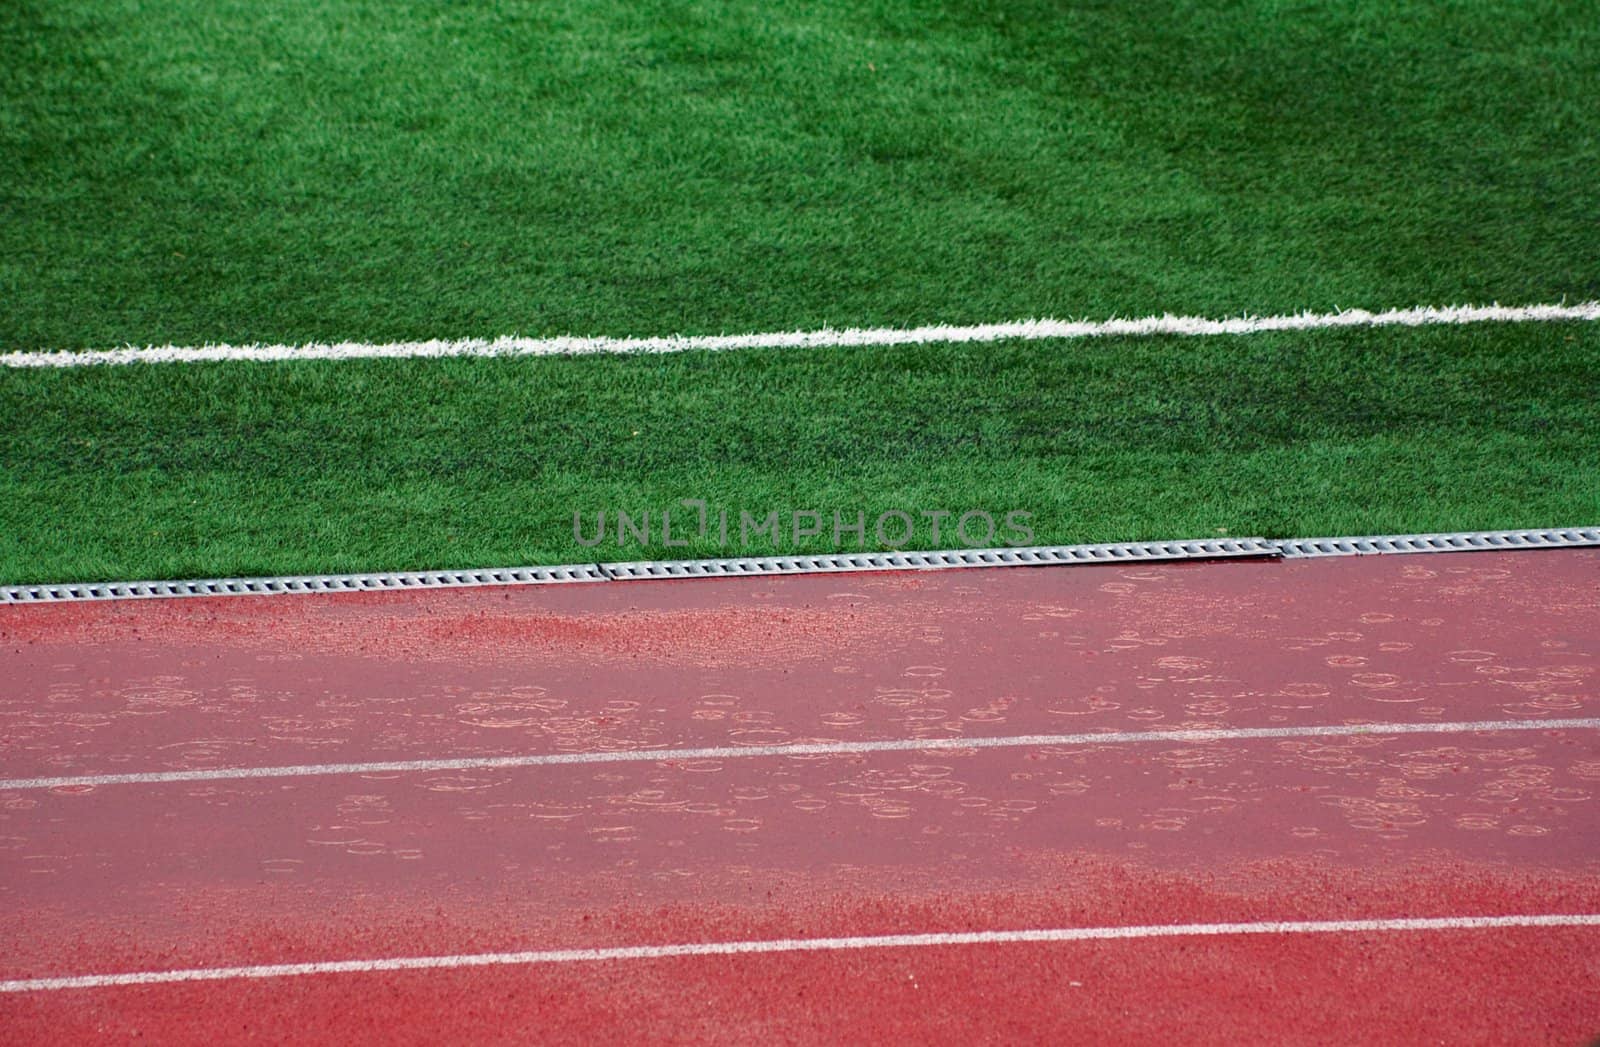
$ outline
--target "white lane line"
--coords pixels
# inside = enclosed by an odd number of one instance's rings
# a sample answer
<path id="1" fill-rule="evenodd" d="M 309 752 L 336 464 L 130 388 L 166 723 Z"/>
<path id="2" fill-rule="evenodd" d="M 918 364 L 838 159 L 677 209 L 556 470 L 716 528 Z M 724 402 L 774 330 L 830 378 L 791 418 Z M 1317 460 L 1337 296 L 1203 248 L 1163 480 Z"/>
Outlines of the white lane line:
<path id="1" fill-rule="evenodd" d="M 861 753 L 1115 744 L 1399 735 L 1600 728 L 1600 718 L 1571 718 L 1567 719 L 1475 721 L 1427 723 L 1375 723 L 1258 728 L 1237 728 L 940 738 L 810 742 L 790 744 L 536 754 L 495 757 L 227 768 L 0 780 L 0 790 L 9 790 L 380 773 L 474 770 L 562 765 L 760 757 L 815 756 Z"/>
<path id="2" fill-rule="evenodd" d="M 0 992 L 29 992 L 203 981 L 272 978 L 308 975 L 711 956 L 919 947 L 1215 936 L 1468 930 L 1600 926 L 1600 913 L 1444 917 L 1117 926 L 795 939 L 754 940 L 601 948 L 445 955 L 133 972 L 0 981 Z"/>
<path id="3" fill-rule="evenodd" d="M 15 368 L 230 361 L 340 360 L 374 358 L 494 357 L 650 353 L 729 350 L 885 346 L 1103 337 L 1167 335 L 1198 336 L 1359 327 L 1419 326 L 1600 320 L 1600 300 L 1571 305 L 1561 304 L 1419 307 L 1372 312 L 1363 309 L 1220 319 L 1170 315 L 1096 321 L 1033 320 L 966 326 L 933 325 L 912 328 L 836 329 L 707 336 L 609 337 L 562 336 L 539 338 L 507 336 L 491 339 L 436 340 L 374 344 L 354 342 L 335 343 L 172 346 L 99 350 L 26 351 L 0 354 L 0 363 Z"/>

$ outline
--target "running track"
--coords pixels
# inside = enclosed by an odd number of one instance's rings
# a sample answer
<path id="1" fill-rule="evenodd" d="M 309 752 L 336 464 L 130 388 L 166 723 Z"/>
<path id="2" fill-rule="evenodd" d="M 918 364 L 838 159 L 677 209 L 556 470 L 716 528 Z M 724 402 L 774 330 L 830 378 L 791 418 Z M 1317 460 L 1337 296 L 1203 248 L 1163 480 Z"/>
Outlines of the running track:
<path id="1" fill-rule="evenodd" d="M 1551 550 L 1263 562 L 1016 568 L 0 607 L 0 1041 L 26 1042 L 548 1042 L 1045 1041 L 1588 1043 L 1600 1025 L 1600 552 Z"/>

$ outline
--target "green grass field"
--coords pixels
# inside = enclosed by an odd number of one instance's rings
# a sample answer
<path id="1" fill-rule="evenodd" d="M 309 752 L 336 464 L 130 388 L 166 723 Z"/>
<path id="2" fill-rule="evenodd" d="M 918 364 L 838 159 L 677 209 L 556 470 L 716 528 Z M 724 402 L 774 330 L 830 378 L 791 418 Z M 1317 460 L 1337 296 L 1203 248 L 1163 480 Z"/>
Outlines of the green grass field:
<path id="1" fill-rule="evenodd" d="M 1206 315 L 1600 298 L 1600 3 L 1072 4 L 1058 2 L 534 3 L 15 0 L 0 12 L 0 352 L 129 345 L 733 332 L 1173 313 Z M 791 547 L 586 548 L 572 540 L 573 511 L 667 509 L 686 497 L 749 510 L 1026 509 L 1042 542 L 1578 525 L 1600 523 L 1600 330 L 1567 323 L 858 350 L 756 351 L 667 357 L 183 365 L 0 373 L 0 582 L 470 566 L 789 551 Z"/>

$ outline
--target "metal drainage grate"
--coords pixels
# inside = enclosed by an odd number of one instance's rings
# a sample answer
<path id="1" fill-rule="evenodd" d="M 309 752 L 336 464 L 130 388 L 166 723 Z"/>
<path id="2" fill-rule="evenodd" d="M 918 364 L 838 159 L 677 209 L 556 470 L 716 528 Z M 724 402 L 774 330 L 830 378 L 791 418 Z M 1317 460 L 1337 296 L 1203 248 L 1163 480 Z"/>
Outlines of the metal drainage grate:
<path id="1" fill-rule="evenodd" d="M 169 597 L 317 593 L 555 583 L 607 580 L 594 564 L 514 569 L 294 576 L 176 581 L 13 586 L 0 588 L 0 603 L 16 603 L 161 598 Z"/>
<path id="2" fill-rule="evenodd" d="M 1212 540 L 910 552 L 886 552 L 674 561 L 646 561 L 602 564 L 602 568 L 612 580 L 860 571 L 917 570 L 948 568 L 1188 559 L 1267 557 L 1276 555 L 1275 547 L 1260 538 Z"/>
<path id="3" fill-rule="evenodd" d="M 588 564 L 485 570 L 295 576 L 178 581 L 0 586 L 0 604 L 207 596 L 350 592 L 651 579 L 871 571 L 1186 560 L 1320 557 L 1380 554 L 1600 546 L 1600 528 L 1559 529 L 1277 540 L 1242 538 L 942 551 L 894 552 Z"/>
<path id="4" fill-rule="evenodd" d="M 39 585 L 0 587 L 0 604 L 200 596 L 318 593 L 667 578 L 747 576 L 756 575 L 1190 559 L 1265 557 L 1277 555 L 1270 543 L 1254 538 L 920 552 L 895 552 L 593 564 L 493 570 L 298 576 L 148 582 Z"/>
<path id="5" fill-rule="evenodd" d="M 1450 552 L 1478 550 L 1509 550 L 1554 547 L 1600 546 L 1600 528 L 1570 528 L 1561 529 L 1467 532 L 1409 535 L 1280 540 L 1272 543 L 1287 558 L 1409 553 Z"/>

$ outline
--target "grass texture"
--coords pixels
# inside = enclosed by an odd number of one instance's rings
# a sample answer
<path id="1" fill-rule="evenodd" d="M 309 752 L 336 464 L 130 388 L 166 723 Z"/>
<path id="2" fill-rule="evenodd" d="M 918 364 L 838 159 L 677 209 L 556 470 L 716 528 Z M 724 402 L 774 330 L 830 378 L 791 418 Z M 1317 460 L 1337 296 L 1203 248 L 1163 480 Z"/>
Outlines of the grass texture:
<path id="1" fill-rule="evenodd" d="M 1290 536 L 1592 524 L 1600 520 L 1600 324 L 1325 332 L 1202 339 L 1134 339 L 925 348 L 688 353 L 669 356 L 122 367 L 47 372 L 0 384 L 0 457 L 13 465 L 0 478 L 0 579 L 9 582 L 463 567 L 831 550 L 831 515 L 907 510 L 921 525 L 907 548 L 964 545 L 946 530 L 935 544 L 924 511 L 1029 511 L 1038 543 L 1245 535 Z M 715 532 L 682 548 L 607 542 L 591 549 L 573 540 L 574 512 L 592 538 L 596 511 L 678 511 L 675 531 L 694 516 L 679 500 L 702 499 L 731 515 L 816 510 L 829 522 L 829 534 L 806 541 L 718 547 Z"/>
<path id="2" fill-rule="evenodd" d="M 1600 3 L 1375 3 L 840 0 L 603 3 L 424 0 L 12 0 L 0 12 L 0 351 L 145 345 L 571 334 L 642 335 L 1176 313 L 1205 315 L 1599 298 Z M 0 578 L 10 582 L 443 567 L 791 551 L 793 546 L 584 547 L 572 539 L 573 512 L 666 510 L 691 497 L 734 512 L 1029 511 L 1038 542 L 1572 525 L 1600 523 L 1600 338 L 1592 324 L 632 358 L 210 365 L 0 374 Z M 909 546 L 960 545 L 922 529 Z"/>
<path id="3" fill-rule="evenodd" d="M 1600 107 L 1600 2 L 1070 2 L 1056 0 L 801 0 L 797 3 L 549 0 L 11 0 L 0 8 L 0 157 L 0 351 L 144 345 L 563 334 L 639 335 L 1173 313 L 1212 314 L 1600 298 Z"/>

